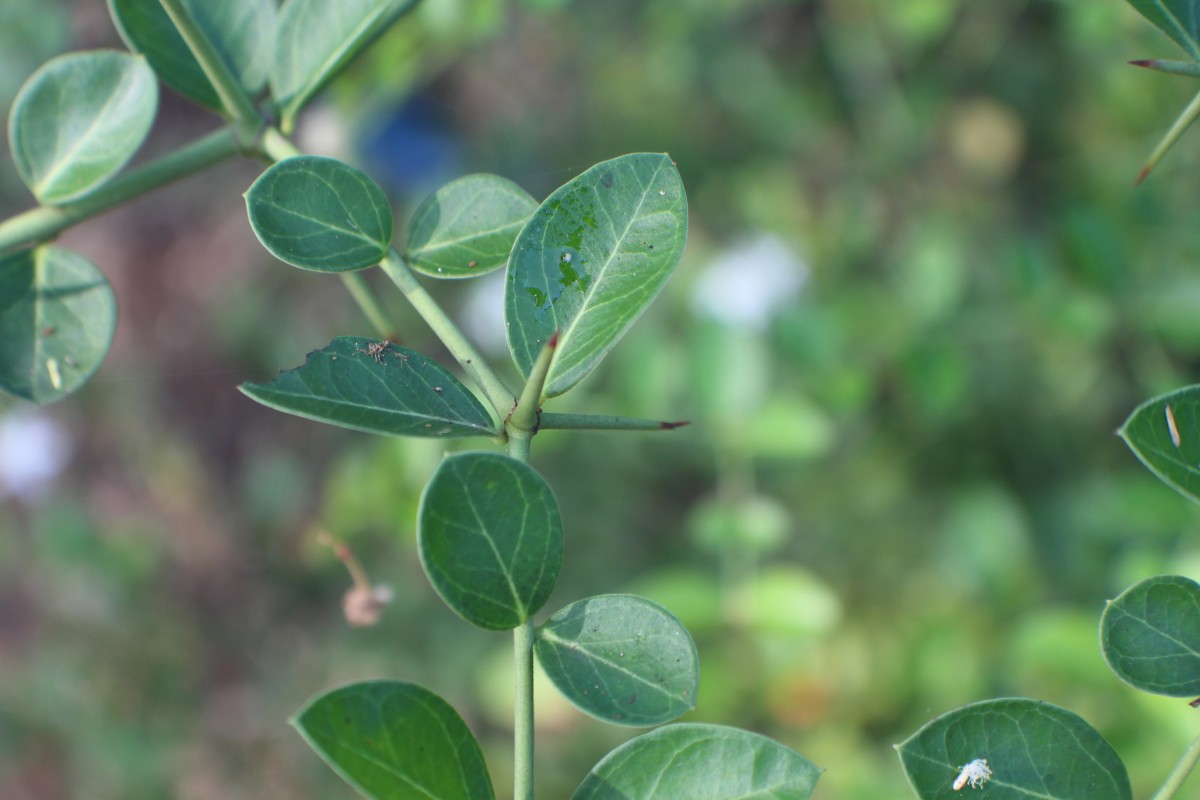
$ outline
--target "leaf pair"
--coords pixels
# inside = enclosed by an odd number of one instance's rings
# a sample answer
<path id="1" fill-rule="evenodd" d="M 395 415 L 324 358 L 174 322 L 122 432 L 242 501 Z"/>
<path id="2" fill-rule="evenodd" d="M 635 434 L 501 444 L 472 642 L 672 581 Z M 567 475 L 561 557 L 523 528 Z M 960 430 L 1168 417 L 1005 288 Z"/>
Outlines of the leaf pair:
<path id="1" fill-rule="evenodd" d="M 415 5 L 415 0 L 289 0 L 277 14 L 273 0 L 182 0 L 185 7 L 247 95 L 254 96 L 268 84 L 285 132 L 290 130 L 301 108 L 348 62 Z M 221 99 L 158 0 L 110 0 L 110 11 L 130 49 L 142 53 L 163 81 L 181 94 L 210 109 L 221 111 Z"/>
<path id="2" fill-rule="evenodd" d="M 457 713 L 437 695 L 410 683 L 379 681 L 346 686 L 317 697 L 292 720 L 306 740 L 339 775 L 370 800 L 492 800 L 495 794 L 478 743 Z M 595 765 L 571 797 L 577 800 L 808 800 L 821 771 L 795 752 L 759 735 L 717 725 L 669 725 L 624 743 Z"/>

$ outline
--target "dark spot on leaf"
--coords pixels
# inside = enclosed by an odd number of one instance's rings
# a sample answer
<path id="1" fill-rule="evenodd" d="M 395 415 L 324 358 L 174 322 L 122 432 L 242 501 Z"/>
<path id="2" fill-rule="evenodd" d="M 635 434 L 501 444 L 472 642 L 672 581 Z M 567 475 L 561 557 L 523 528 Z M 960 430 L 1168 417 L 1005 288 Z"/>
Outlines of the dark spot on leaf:
<path id="1" fill-rule="evenodd" d="M 613 178 L 611 172 L 605 172 L 602 176 L 601 181 L 602 185 L 606 188 L 611 188 L 613 185 Z"/>
<path id="2" fill-rule="evenodd" d="M 628 704 L 632 705 L 636 702 L 637 698 L 637 694 L 635 691 L 635 693 L 631 695 L 628 701 Z"/>

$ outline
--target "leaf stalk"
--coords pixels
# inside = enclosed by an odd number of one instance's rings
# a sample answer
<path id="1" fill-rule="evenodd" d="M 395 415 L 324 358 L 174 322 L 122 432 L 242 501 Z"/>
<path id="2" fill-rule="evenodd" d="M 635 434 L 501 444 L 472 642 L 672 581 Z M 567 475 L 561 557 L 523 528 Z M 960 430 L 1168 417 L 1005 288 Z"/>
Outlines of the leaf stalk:
<path id="1" fill-rule="evenodd" d="M 217 93 L 223 107 L 233 122 L 239 143 L 244 149 L 252 146 L 265 124 L 240 82 L 227 65 L 202 29 L 198 25 L 181 0 L 159 0 L 160 4 L 182 37 Z"/>

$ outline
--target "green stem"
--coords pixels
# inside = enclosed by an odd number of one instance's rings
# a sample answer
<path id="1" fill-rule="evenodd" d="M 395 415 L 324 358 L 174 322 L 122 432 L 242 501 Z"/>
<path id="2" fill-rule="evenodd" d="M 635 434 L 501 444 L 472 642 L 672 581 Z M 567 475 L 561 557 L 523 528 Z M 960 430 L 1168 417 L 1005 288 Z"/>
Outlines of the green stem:
<path id="1" fill-rule="evenodd" d="M 514 693 L 515 704 L 514 725 L 514 800 L 533 800 L 534 752 L 533 673 L 533 625 L 531 620 L 514 629 L 514 666 L 515 670 Z"/>
<path id="2" fill-rule="evenodd" d="M 1135 185 L 1141 184 L 1162 158 L 1165 154 L 1200 115 L 1200 93 L 1197 94 L 1176 120 L 1147 160 L 1135 181 Z"/>
<path id="3" fill-rule="evenodd" d="M 1151 800 L 1168 800 L 1176 795 L 1183 783 L 1190 774 L 1200 760 L 1200 736 L 1186 750 L 1164 784 Z"/>
<path id="4" fill-rule="evenodd" d="M 0 253 L 26 244 L 40 242 L 53 238 L 66 228 L 138 196 L 196 172 L 239 153 L 239 146 L 234 131 L 226 126 L 162 158 L 121 174 L 86 196 L 61 206 L 41 206 L 0 222 Z"/>
<path id="5" fill-rule="evenodd" d="M 392 247 L 380 265 L 384 271 L 402 292 L 413 307 L 458 361 L 466 373 L 484 393 L 501 420 L 507 417 L 514 403 L 515 396 L 500 380 L 461 332 L 457 326 L 418 281 L 401 255 Z"/>
<path id="6" fill-rule="evenodd" d="M 690 424 L 687 420 L 673 422 L 606 415 L 600 415 L 542 412 L 539 429 L 610 430 L 645 431 L 672 430 Z"/>
<path id="7" fill-rule="evenodd" d="M 549 337 L 532 367 L 521 395 L 505 424 L 510 435 L 518 434 L 530 439 L 536 432 L 538 428 L 540 404 L 545 383 L 558 341 L 557 331 Z"/>
<path id="8" fill-rule="evenodd" d="M 262 131 L 259 147 L 263 155 L 273 161 L 279 161 L 289 157 L 299 156 L 303 154 L 278 128 L 271 126 Z"/>
<path id="9" fill-rule="evenodd" d="M 244 146 L 249 146 L 253 143 L 264 123 L 238 79 L 229 68 L 205 33 L 198 25 L 181 0 L 158 0 L 181 35 L 215 90 L 224 108 L 233 121 L 239 141 Z"/>
<path id="10" fill-rule="evenodd" d="M 380 338 L 387 340 L 394 340 L 397 334 L 394 327 L 390 323 L 364 279 L 360 271 L 341 273 L 341 278 L 345 286 L 362 311 L 376 331 Z"/>

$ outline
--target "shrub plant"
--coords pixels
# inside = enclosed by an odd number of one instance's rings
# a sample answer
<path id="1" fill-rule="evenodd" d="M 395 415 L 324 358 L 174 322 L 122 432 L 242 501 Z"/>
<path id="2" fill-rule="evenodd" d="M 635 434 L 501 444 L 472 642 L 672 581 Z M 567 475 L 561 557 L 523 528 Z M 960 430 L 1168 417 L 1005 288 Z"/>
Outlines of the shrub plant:
<path id="1" fill-rule="evenodd" d="M 698 659 L 691 637 L 670 611 L 631 594 L 581 598 L 534 624 L 557 581 L 565 527 L 549 483 L 529 465 L 530 442 L 541 430 L 668 430 L 682 423 L 542 410 L 593 370 L 652 301 L 681 258 L 688 210 L 680 176 L 667 154 L 636 153 L 596 164 L 539 202 L 508 179 L 472 174 L 443 186 L 416 209 L 398 246 L 387 196 L 369 176 L 338 160 L 301 154 L 289 139 L 300 111 L 347 62 L 416 5 L 412 0 L 290 0 L 277 12 L 273 0 L 110 0 L 110 12 L 132 52 L 75 53 L 49 61 L 28 80 L 10 111 L 9 136 L 15 167 L 41 205 L 0 224 L 0 389 L 42 405 L 76 392 L 100 366 L 117 320 L 113 292 L 98 267 L 50 240 L 80 220 L 235 155 L 250 155 L 270 165 L 245 193 L 249 222 L 262 244 L 278 259 L 302 269 L 337 274 L 378 332 L 378 338 L 338 337 L 274 380 L 240 387 L 252 399 L 287 413 L 376 435 L 486 439 L 497 448 L 447 455 L 427 483 L 416 519 L 421 563 L 436 594 L 464 620 L 485 631 L 512 631 L 515 663 L 514 797 L 533 796 L 533 659 L 537 659 L 558 690 L 582 712 L 615 725 L 638 727 L 670 722 L 697 705 Z M 1120 757 L 1087 722 L 1066 709 L 1030 699 L 1006 698 L 978 702 L 936 718 L 896 748 L 916 796 L 943 799 L 978 790 L 982 796 L 1102 800 L 1131 798 L 1130 781 Z M 494 790 L 478 743 L 457 711 L 430 690 L 397 679 L 337 687 L 312 699 L 292 720 L 303 737 L 334 770 L 365 796 L 375 798 L 492 798 Z M 820 771 L 802 756 L 762 736 L 723 726 L 670 723 L 620 745 L 581 779 L 577 798 L 808 798 Z M 1102 653 L 1117 677 L 1140 690 L 1182 698 L 1200 698 L 1200 584 L 1179 575 L 1140 581 L 1107 606 L 1100 621 Z M 1153 398 L 1134 411 L 1119 433 L 1148 468 L 1184 495 L 1200 499 L 1200 386 Z M 514 393 L 493 370 L 417 278 L 466 279 L 506 269 L 504 301 L 509 351 L 525 384 Z M 125 170 L 156 119 L 158 81 L 223 118 L 221 129 L 152 162 Z M 379 266 L 454 357 L 465 381 L 428 356 L 401 346 L 359 273 Z M 1200 29 L 1194 1 L 1130 2 L 1200 63 Z M 1173 798 L 1200 757 L 1200 738 L 1185 753 L 1155 799 Z M 1142 179 L 1200 111 L 1193 102 L 1148 161 Z M 1146 61 L 1140 65 L 1188 75 L 1200 73 L 1197 63 Z"/>
<path id="2" fill-rule="evenodd" d="M 494 175 L 467 175 L 439 189 L 416 209 L 400 249 L 393 246 L 393 213 L 384 192 L 370 177 L 344 162 L 300 153 L 289 139 L 299 112 L 341 67 L 416 4 L 410 0 L 290 0 L 277 13 L 272 0 L 112 0 L 109 11 L 132 52 L 73 53 L 51 60 L 26 81 L 10 112 L 9 131 L 14 165 L 41 205 L 0 224 L 0 389 L 37 404 L 53 403 L 77 390 L 96 372 L 109 346 L 117 317 L 113 292 L 97 266 L 49 240 L 77 221 L 239 153 L 270 163 L 245 194 L 249 222 L 262 244 L 277 258 L 300 269 L 338 274 L 380 334 L 376 339 L 339 337 L 272 381 L 241 386 L 249 398 L 287 413 L 376 435 L 484 439 L 504 449 L 457 452 L 441 461 L 423 493 L 417 520 L 420 560 L 434 590 L 461 618 L 486 631 L 511 631 L 515 643 L 514 798 L 533 797 L 533 661 L 535 655 L 558 690 L 583 712 L 616 725 L 644 727 L 669 722 L 697 705 L 698 657 L 690 634 L 668 610 L 631 594 L 581 598 L 534 625 L 560 574 L 564 528 L 552 489 L 528 463 L 532 438 L 543 429 L 666 431 L 684 423 L 543 411 L 543 404 L 569 391 L 601 361 L 658 293 L 680 259 L 688 229 L 686 199 L 678 171 L 668 155 L 643 153 L 612 159 L 588 169 L 539 203 L 510 181 Z M 495 795 L 480 747 L 458 712 L 434 693 L 410 682 L 383 680 L 338 687 L 311 700 L 292 720 L 302 736 L 336 772 L 366 797 L 484 800 Z M 631 739 L 604 758 L 581 780 L 577 798 L 808 798 L 820 771 L 804 757 L 763 736 L 723 726 L 677 723 Z M 525 385 L 512 392 L 416 277 L 464 279 L 506 268 L 504 307 L 509 351 Z M 121 171 L 145 139 L 156 116 L 158 81 L 225 118 L 220 130 L 146 165 Z M 473 389 L 432 358 L 394 343 L 385 316 L 357 273 L 378 265 L 451 353 Z"/>

